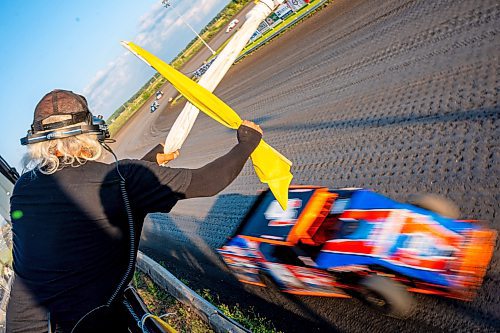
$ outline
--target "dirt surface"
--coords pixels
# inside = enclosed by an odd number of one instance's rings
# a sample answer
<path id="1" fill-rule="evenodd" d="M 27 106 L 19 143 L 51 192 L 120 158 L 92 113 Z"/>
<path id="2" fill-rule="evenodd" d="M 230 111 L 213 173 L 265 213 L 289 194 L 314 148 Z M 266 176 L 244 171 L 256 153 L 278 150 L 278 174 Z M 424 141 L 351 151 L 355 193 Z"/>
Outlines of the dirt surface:
<path id="1" fill-rule="evenodd" d="M 310 184 L 334 187 L 368 187 L 399 200 L 405 200 L 409 193 L 428 192 L 444 195 L 458 203 L 465 218 L 485 219 L 490 227 L 500 230 L 499 208 L 500 122 L 499 92 L 500 48 L 500 4 L 494 0 L 470 1 L 371 1 L 339 0 L 233 67 L 215 92 L 244 118 L 255 120 L 263 127 L 266 140 L 293 162 L 294 184 Z M 287 332 L 448 332 L 495 332 L 500 325 L 500 252 L 498 242 L 491 266 L 476 299 L 468 303 L 415 294 L 418 306 L 414 315 L 406 321 L 387 318 L 371 312 L 354 300 L 286 296 L 269 289 L 242 286 L 228 274 L 213 250 L 230 235 L 255 198 L 255 193 L 263 188 L 248 163 L 236 181 L 217 197 L 180 202 L 169 215 L 153 214 L 146 223 L 142 241 L 143 250 L 156 259 L 166 262 L 172 271 L 196 289 L 208 288 L 219 292 L 222 302 L 247 304 L 274 321 L 277 329 Z M 201 114 L 174 166 L 198 167 L 225 153 L 236 143 L 235 133 Z M 151 115 L 145 108 L 119 135 L 118 156 L 123 157 L 138 157 L 164 139 L 179 110 L 164 108 Z M 170 87 L 163 98 L 168 98 L 174 92 Z"/>
<path id="2" fill-rule="evenodd" d="M 177 92 L 171 85 L 167 83 L 161 89 L 164 93 L 163 97 L 159 100 L 160 106 L 156 112 L 150 113 L 150 106 L 155 99 L 155 95 L 151 96 L 149 100 L 144 104 L 143 108 L 136 112 L 131 118 L 120 130 L 118 134 L 114 137 L 119 143 L 111 146 L 118 154 L 120 158 L 130 157 L 131 158 L 141 157 L 148 151 L 159 143 L 165 140 L 166 134 L 175 120 L 176 115 L 172 117 L 172 113 L 180 112 L 183 106 L 178 104 L 174 110 L 168 108 L 168 98 L 177 96 Z M 190 77 L 194 71 L 196 71 L 212 55 L 208 48 L 202 47 L 199 52 L 192 57 L 180 70 L 183 73 Z M 208 43 L 212 49 L 217 50 L 229 38 L 236 32 L 241 25 L 241 23 L 229 33 L 225 33 L 225 25 Z M 253 7 L 250 3 L 234 16 L 243 22 L 246 15 Z M 109 155 L 103 160 L 110 162 L 114 159 Z M 167 119 L 163 119 L 167 115 Z"/>

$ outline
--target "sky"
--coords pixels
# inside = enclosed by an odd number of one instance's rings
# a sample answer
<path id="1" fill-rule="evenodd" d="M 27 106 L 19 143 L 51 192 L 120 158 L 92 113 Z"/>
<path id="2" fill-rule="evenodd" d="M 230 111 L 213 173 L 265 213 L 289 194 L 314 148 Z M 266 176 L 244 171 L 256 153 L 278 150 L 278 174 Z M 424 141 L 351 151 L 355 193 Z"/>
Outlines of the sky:
<path id="1" fill-rule="evenodd" d="M 32 122 L 34 109 L 39 100 L 47 93 L 55 89 L 71 90 L 87 97 L 93 115 L 103 115 L 105 119 L 134 94 L 154 74 L 154 70 L 131 54 L 120 45 L 121 40 L 132 41 L 165 60 L 169 62 L 196 36 L 183 23 L 172 9 L 173 8 L 199 32 L 230 0 L 171 0 L 172 7 L 166 9 L 161 4 L 161 0 L 92 0 L 80 1 L 46 0 L 19 1 L 14 0 L 0 0 L 0 153 L 8 163 L 20 170 L 20 161 L 26 150 L 18 141 L 25 135 Z"/>

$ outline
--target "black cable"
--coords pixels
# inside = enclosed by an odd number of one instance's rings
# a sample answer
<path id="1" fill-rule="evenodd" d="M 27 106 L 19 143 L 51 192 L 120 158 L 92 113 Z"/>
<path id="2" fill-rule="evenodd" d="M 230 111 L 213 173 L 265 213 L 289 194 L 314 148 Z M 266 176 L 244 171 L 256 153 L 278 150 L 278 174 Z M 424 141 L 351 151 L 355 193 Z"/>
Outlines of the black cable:
<path id="1" fill-rule="evenodd" d="M 86 317 L 99 310 L 106 307 L 109 308 L 115 300 L 122 290 L 134 269 L 135 263 L 135 232 L 133 216 L 126 188 L 125 179 L 121 173 L 119 167 L 119 162 L 116 155 L 113 151 L 104 141 L 100 141 L 102 147 L 112 154 L 115 160 L 116 169 L 119 177 L 120 177 L 120 188 L 126 211 L 129 229 L 129 239 L 130 243 L 129 256 L 129 260 L 127 268 L 122 278 L 106 304 L 96 307 L 80 318 L 71 331 L 72 332 L 78 332 L 78 327 L 80 323 L 84 322 Z"/>
<path id="2" fill-rule="evenodd" d="M 131 305 L 127 300 L 123 300 L 123 302 L 122 302 L 129 312 L 133 318 L 140 330 L 144 333 L 150 333 L 150 331 L 146 327 L 142 325 L 142 321 Z"/>
<path id="3" fill-rule="evenodd" d="M 119 294 L 122 289 L 126 283 L 129 277 L 132 273 L 134 269 L 135 263 L 135 229 L 133 217 L 131 208 L 130 203 L 126 189 L 125 179 L 121 173 L 119 169 L 119 163 L 116 154 L 112 150 L 106 143 L 102 142 L 102 146 L 108 151 L 112 154 L 115 160 L 116 168 L 118 174 L 120 178 L 120 188 L 125 207 L 126 212 L 128 221 L 130 246 L 129 253 L 129 260 L 126 272 L 117 287 L 108 301 L 106 305 L 110 306 Z"/>

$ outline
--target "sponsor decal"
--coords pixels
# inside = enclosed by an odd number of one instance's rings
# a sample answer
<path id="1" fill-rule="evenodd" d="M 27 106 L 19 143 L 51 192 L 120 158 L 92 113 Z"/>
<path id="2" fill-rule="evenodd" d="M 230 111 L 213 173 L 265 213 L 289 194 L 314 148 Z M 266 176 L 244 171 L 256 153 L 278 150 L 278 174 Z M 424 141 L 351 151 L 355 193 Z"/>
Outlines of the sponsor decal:
<path id="1" fill-rule="evenodd" d="M 271 202 L 264 214 L 265 218 L 269 221 L 267 226 L 274 227 L 291 226 L 296 224 L 299 209 L 302 207 L 302 200 L 298 199 L 288 199 L 288 206 L 286 210 L 283 210 L 277 201 L 275 200 Z"/>
<path id="2" fill-rule="evenodd" d="M 293 12 L 289 6 L 285 4 L 281 4 L 275 11 L 276 15 L 282 19 L 286 18 L 287 17 L 293 13 Z"/>
<path id="3" fill-rule="evenodd" d="M 301 0 L 287 0 L 287 3 L 292 10 L 297 11 L 299 10 L 307 4 L 305 1 Z"/>

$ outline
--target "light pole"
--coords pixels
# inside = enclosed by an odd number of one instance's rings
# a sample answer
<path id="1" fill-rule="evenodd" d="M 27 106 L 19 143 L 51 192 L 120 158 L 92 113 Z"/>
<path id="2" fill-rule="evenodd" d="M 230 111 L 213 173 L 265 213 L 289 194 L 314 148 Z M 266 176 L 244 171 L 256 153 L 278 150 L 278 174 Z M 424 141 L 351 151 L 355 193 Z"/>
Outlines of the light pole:
<path id="1" fill-rule="evenodd" d="M 172 8 L 181 21 L 183 23 L 190 28 L 193 32 L 201 41 L 210 51 L 214 56 L 216 52 L 208 45 L 198 33 L 194 30 L 190 24 L 183 20 L 182 16 L 178 13 L 176 9 L 172 7 Z M 171 0 L 162 0 L 162 5 L 166 8 L 170 7 L 171 6 L 170 1 Z"/>

